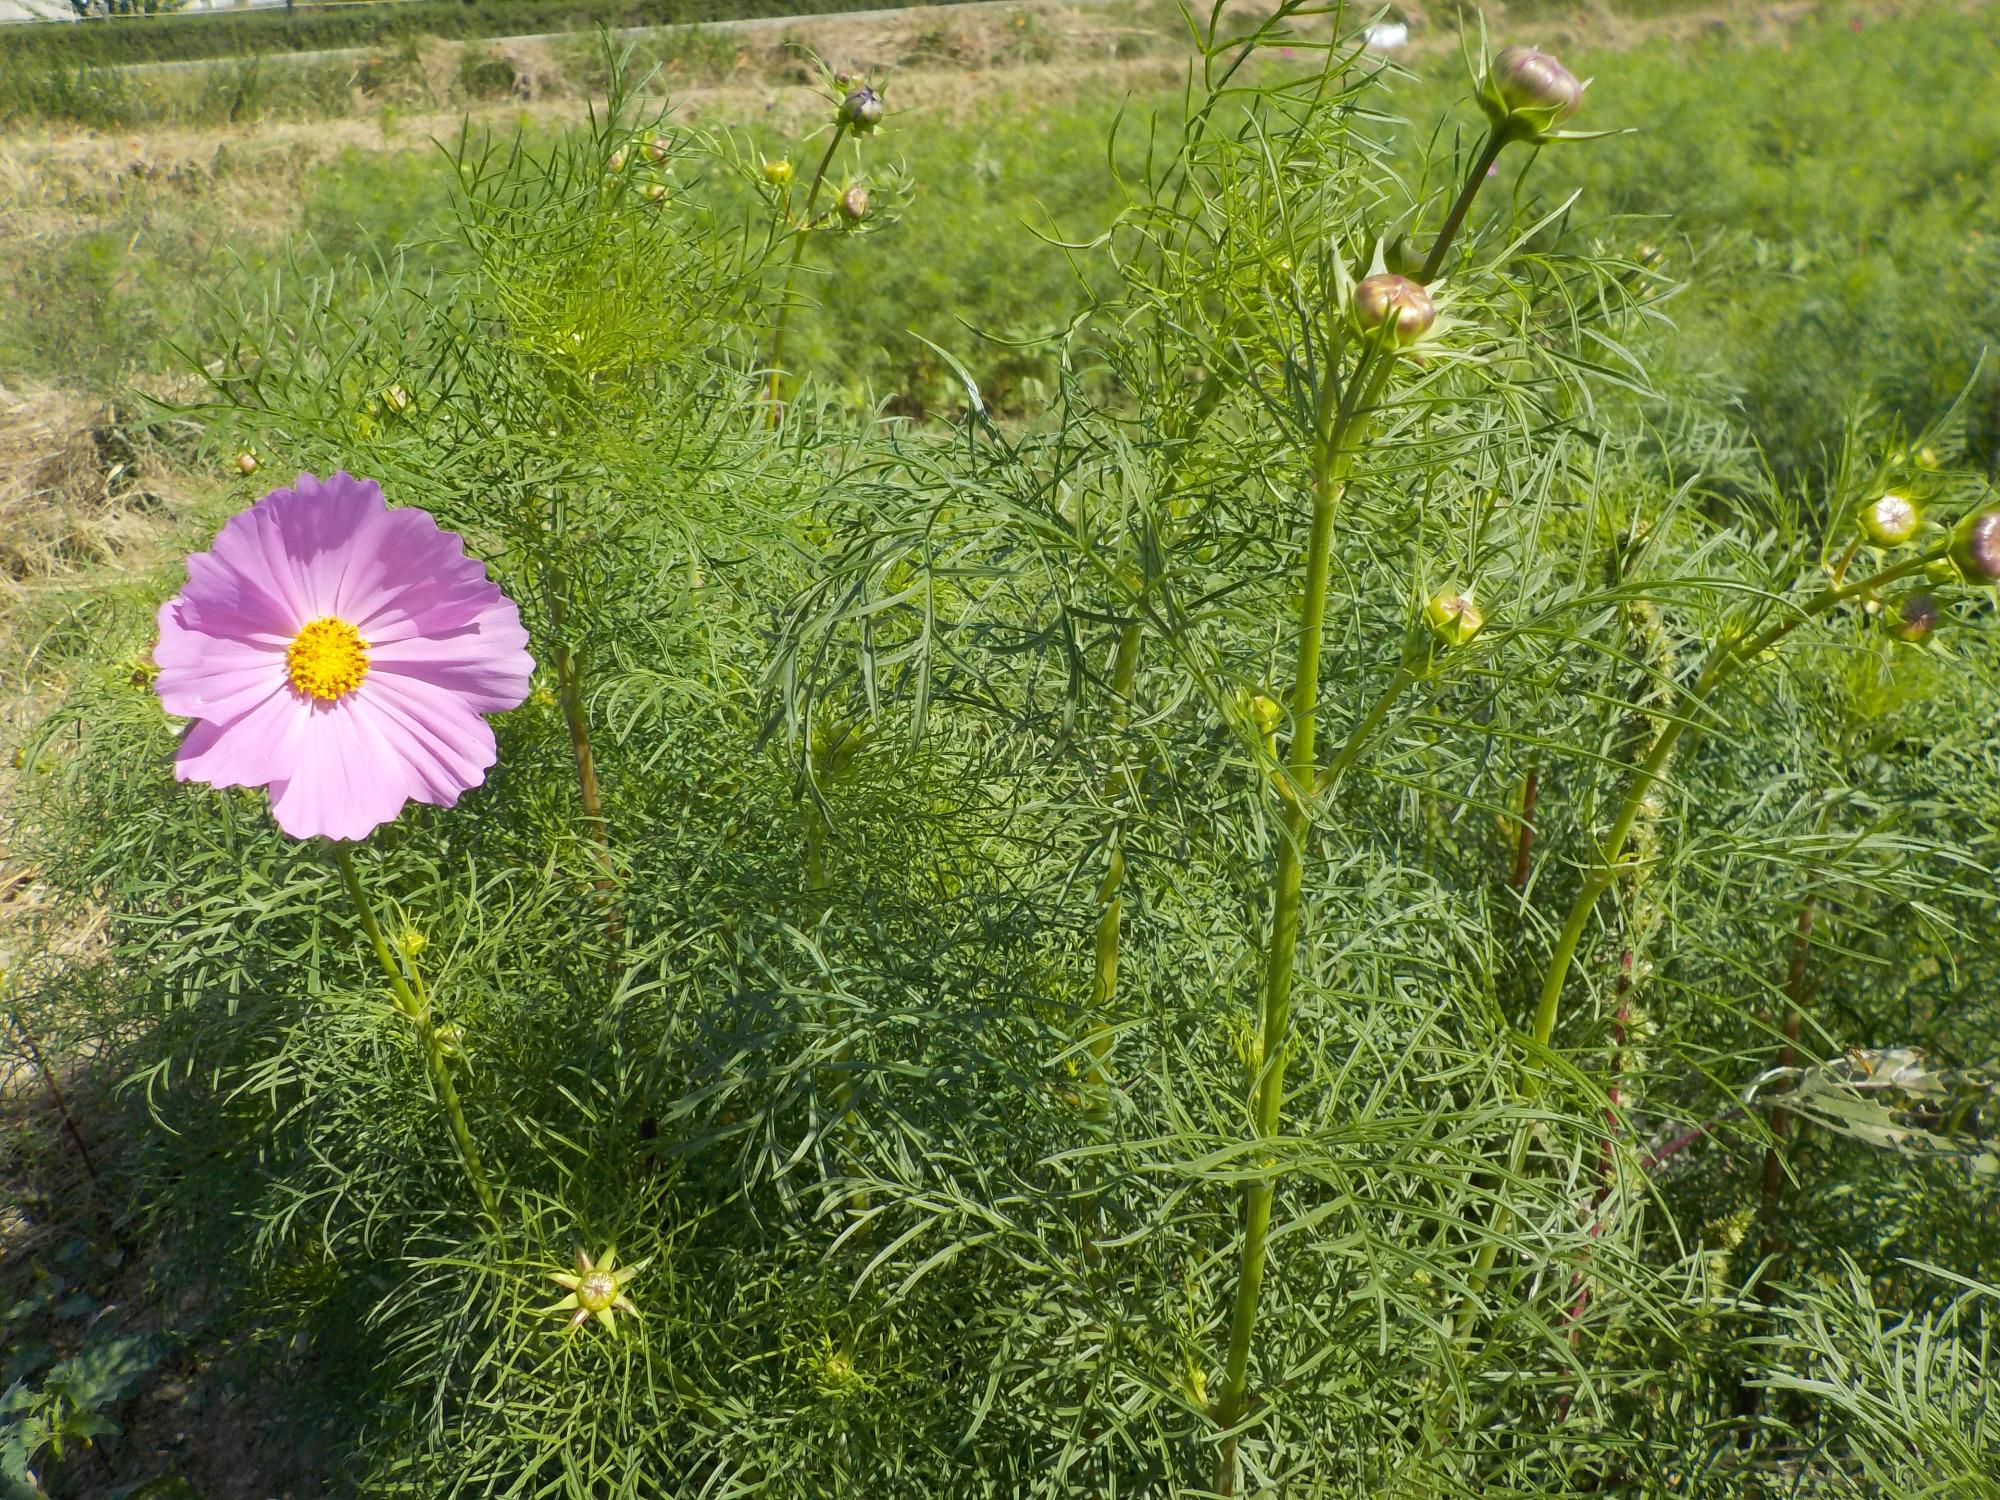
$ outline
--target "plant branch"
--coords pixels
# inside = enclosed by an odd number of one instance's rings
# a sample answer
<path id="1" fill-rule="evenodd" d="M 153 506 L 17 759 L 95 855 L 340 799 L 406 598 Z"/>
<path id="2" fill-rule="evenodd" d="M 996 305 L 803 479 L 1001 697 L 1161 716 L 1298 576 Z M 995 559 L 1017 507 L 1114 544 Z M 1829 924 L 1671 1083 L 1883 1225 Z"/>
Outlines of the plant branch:
<path id="1" fill-rule="evenodd" d="M 380 928 L 353 863 L 349 845 L 334 841 L 331 846 L 336 865 L 381 969 L 388 982 L 398 1011 L 414 1026 L 464 1170 L 488 1218 L 498 1223 L 497 1202 L 481 1157 L 474 1142 L 435 1027 L 427 998 L 412 986 Z"/>

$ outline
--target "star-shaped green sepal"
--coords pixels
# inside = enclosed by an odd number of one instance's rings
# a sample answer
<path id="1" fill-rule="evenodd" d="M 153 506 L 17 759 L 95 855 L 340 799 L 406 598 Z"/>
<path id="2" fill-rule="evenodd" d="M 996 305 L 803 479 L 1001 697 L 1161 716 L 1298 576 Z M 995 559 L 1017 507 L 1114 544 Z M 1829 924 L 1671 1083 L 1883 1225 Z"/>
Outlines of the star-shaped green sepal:
<path id="1" fill-rule="evenodd" d="M 542 1311 L 549 1313 L 570 1312 L 569 1329 L 577 1329 L 594 1316 L 608 1332 L 617 1333 L 616 1312 L 622 1311 L 634 1317 L 638 1317 L 638 1309 L 625 1294 L 626 1284 L 650 1264 L 650 1257 L 624 1267 L 617 1266 L 615 1247 L 608 1247 L 595 1264 L 588 1253 L 578 1250 L 576 1257 L 577 1272 L 551 1272 L 550 1279 L 569 1290 L 569 1295 Z"/>

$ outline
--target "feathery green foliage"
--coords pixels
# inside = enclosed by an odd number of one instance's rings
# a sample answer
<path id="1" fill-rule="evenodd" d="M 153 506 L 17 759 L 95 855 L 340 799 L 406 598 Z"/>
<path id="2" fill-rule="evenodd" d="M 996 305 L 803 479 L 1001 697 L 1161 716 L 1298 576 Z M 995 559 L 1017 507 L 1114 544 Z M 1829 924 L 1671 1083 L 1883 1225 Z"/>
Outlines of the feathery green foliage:
<path id="1" fill-rule="evenodd" d="M 984 372 L 1013 358 L 941 323 L 924 334 L 966 415 L 951 425 L 862 420 L 812 386 L 776 407 L 765 367 L 793 250 L 848 234 L 763 177 L 744 142 L 668 126 L 618 91 L 588 129 L 553 143 L 458 144 L 450 255 L 247 303 L 198 414 L 216 451 L 253 450 L 269 472 L 347 467 L 460 531 L 522 605 L 543 670 L 480 791 L 389 825 L 352 857 L 425 990 L 498 1213 L 481 1213 L 423 1035 L 389 1005 L 327 853 L 282 838 L 255 793 L 175 785 L 172 729 L 133 670 L 172 570 L 47 643 L 77 684 L 33 746 L 28 823 L 53 883 L 109 913 L 108 950 L 77 987 L 156 1123 L 135 1171 L 188 1266 L 230 1285 L 247 1336 L 303 1333 L 335 1355 L 360 1489 L 401 1496 L 1458 1494 L 1993 1494 L 1990 1089 L 2000 795 L 2000 669 L 1992 588 L 1946 564 L 1952 523 L 1995 503 L 1963 404 L 1910 428 L 1862 420 L 1812 473 L 1774 477 L 1708 387 L 1652 381 L 1676 284 L 1591 202 L 1541 188 L 1558 165 L 1514 144 L 1455 239 L 1437 243 L 1451 201 L 1487 182 L 1469 108 L 1414 168 L 1346 12 L 1319 31 L 1274 18 L 1201 17 L 1185 96 L 1118 125 L 1115 218 L 1074 249 L 1077 293 L 1050 322 L 1044 400 L 988 404 Z M 1938 1058 L 1955 1104 L 1914 1142 L 1815 1128 L 1863 1078 L 1842 1050 Z M 1434 254 L 1436 323 L 1398 349 L 1368 313 L 1368 282 Z M 555 1276 L 614 1246 L 636 1314 L 570 1331 Z M 1931 518 L 1906 547 L 1864 546 L 1854 511 L 1893 487 Z M 1942 619 L 1922 645 L 1884 628 L 1921 583 Z M 1578 125 L 1626 124 L 1625 101 L 1600 83 Z"/>

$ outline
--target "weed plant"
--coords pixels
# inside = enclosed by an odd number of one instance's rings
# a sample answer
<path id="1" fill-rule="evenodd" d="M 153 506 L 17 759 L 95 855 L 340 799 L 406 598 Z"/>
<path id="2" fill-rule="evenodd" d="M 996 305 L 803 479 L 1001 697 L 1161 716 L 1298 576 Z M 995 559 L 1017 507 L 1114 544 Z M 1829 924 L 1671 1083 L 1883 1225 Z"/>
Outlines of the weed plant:
<path id="1" fill-rule="evenodd" d="M 1000 412 L 982 394 L 989 351 L 943 322 L 924 334 L 966 413 L 955 425 L 862 420 L 789 368 L 780 336 L 798 255 L 878 262 L 920 216 L 850 214 L 743 142 L 670 127 L 618 91 L 587 130 L 552 144 L 462 142 L 453 157 L 452 259 L 246 307 L 196 416 L 253 477 L 348 468 L 451 526 L 520 606 L 539 670 L 481 789 L 336 849 L 279 834 L 262 791 L 179 785 L 145 657 L 176 566 L 44 643 L 78 684 L 30 747 L 25 829 L 56 886 L 108 913 L 102 963 L 58 975 L 157 1122 L 130 1170 L 184 1270 L 226 1290 L 247 1339 L 306 1336 L 350 1409 L 355 1488 L 396 1495 L 1993 1495 L 1993 1093 L 2000 522 L 1962 404 L 1919 428 L 1860 421 L 1812 475 L 1778 478 L 1699 389 L 1656 390 L 1647 356 L 1676 283 L 1583 199 L 1509 188 L 1613 145 L 1567 128 L 1638 123 L 1621 97 L 1533 54 L 1477 55 L 1474 93 L 1409 166 L 1349 14 L 1318 42 L 1271 18 L 1200 17 L 1187 91 L 1167 113 L 1118 124 L 1119 212 L 1078 261 L 1037 398 Z M 787 151 L 908 196 L 859 135 L 852 79 L 832 91 L 826 136 Z M 615 1264 L 627 1303 L 577 1323 L 582 1276 Z"/>

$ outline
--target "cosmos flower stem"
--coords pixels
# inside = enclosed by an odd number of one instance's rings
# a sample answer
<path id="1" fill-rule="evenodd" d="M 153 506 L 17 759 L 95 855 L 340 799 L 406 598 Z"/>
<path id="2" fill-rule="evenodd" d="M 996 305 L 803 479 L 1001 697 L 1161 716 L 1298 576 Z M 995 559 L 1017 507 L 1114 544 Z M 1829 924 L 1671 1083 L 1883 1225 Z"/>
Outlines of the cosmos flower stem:
<path id="1" fill-rule="evenodd" d="M 1354 455 L 1366 440 L 1378 401 L 1394 365 L 1386 331 L 1367 342 L 1341 395 L 1329 379 L 1322 394 L 1313 459 L 1313 518 L 1308 546 L 1292 712 L 1289 775 L 1294 787 L 1313 787 L 1319 776 L 1316 742 L 1319 676 L 1334 529 Z M 1281 1116 L 1293 971 L 1300 930 L 1304 853 L 1310 834 L 1310 806 L 1300 798 L 1287 800 L 1271 894 L 1272 911 L 1257 1033 L 1250 1062 L 1251 1125 L 1259 1142 L 1276 1136 Z M 1277 1172 L 1276 1162 L 1267 1156 L 1259 1164 L 1264 1173 L 1244 1186 L 1243 1232 L 1222 1388 L 1212 1411 L 1222 1435 L 1214 1488 L 1224 1496 L 1235 1493 L 1239 1423 L 1246 1408 L 1249 1359 L 1265 1267 Z M 1363 736 L 1358 731 L 1341 753 L 1340 768 L 1344 772 Z M 1386 695 L 1373 717 L 1378 722 L 1392 699 Z"/>
<path id="2" fill-rule="evenodd" d="M 94 1184 L 100 1180 L 97 1168 L 38 1041 L 24 1017 L 17 1011 L 10 1008 L 7 1013 L 9 1024 L 19 1038 L 75 1147 L 87 1175 Z"/>
<path id="3" fill-rule="evenodd" d="M 1506 136 L 1501 130 L 1495 129 L 1490 131 L 1457 197 L 1426 258 L 1417 280 L 1428 286 L 1437 277 L 1450 246 L 1460 229 L 1479 190 L 1506 143 Z"/>
<path id="4" fill-rule="evenodd" d="M 382 932 L 355 867 L 350 844 L 330 841 L 333 856 L 363 929 L 372 946 L 399 1012 L 411 1023 L 418 1036 L 439 1101 L 442 1106 L 464 1170 L 488 1218 L 498 1223 L 497 1201 L 481 1157 L 474 1142 L 435 1027 L 427 996 L 421 995 L 421 983 L 413 985 Z"/>
<path id="5" fill-rule="evenodd" d="M 775 320 L 769 378 L 770 425 L 776 427 L 782 418 L 782 389 L 784 344 L 788 320 L 807 236 L 806 227 L 810 225 L 815 204 L 838 147 L 850 127 L 844 118 L 837 121 L 827 148 L 820 161 L 809 186 L 802 215 L 795 231 L 793 247 Z"/>
<path id="6" fill-rule="evenodd" d="M 1637 767 L 1612 827 L 1569 912 L 1548 964 L 1530 1034 L 1535 1052 L 1548 1048 L 1556 1028 L 1567 977 L 1599 898 L 1619 877 L 1628 839 L 1683 735 L 1693 726 L 1715 692 L 1745 663 L 1755 661 L 1796 629 L 1838 605 L 1922 569 L 1946 553 L 1942 548 L 1891 566 L 1857 582 L 1829 586 L 1745 642 L 1720 642 L 1690 692 L 1686 711 L 1675 716 L 1663 727 L 1646 759 Z M 1507 1205 L 1498 1203 L 1468 1282 L 1466 1302 L 1475 1301 L 1484 1288 L 1512 1219 Z M 1517 1178 L 1525 1167 L 1531 1132 L 1525 1125 L 1516 1130 L 1506 1162 L 1505 1178 Z M 1540 1096 L 1541 1075 L 1531 1071 L 1523 1074 L 1522 1094 L 1530 1104 Z M 1470 1318 L 1461 1325 L 1461 1333 L 1470 1333 Z"/>

